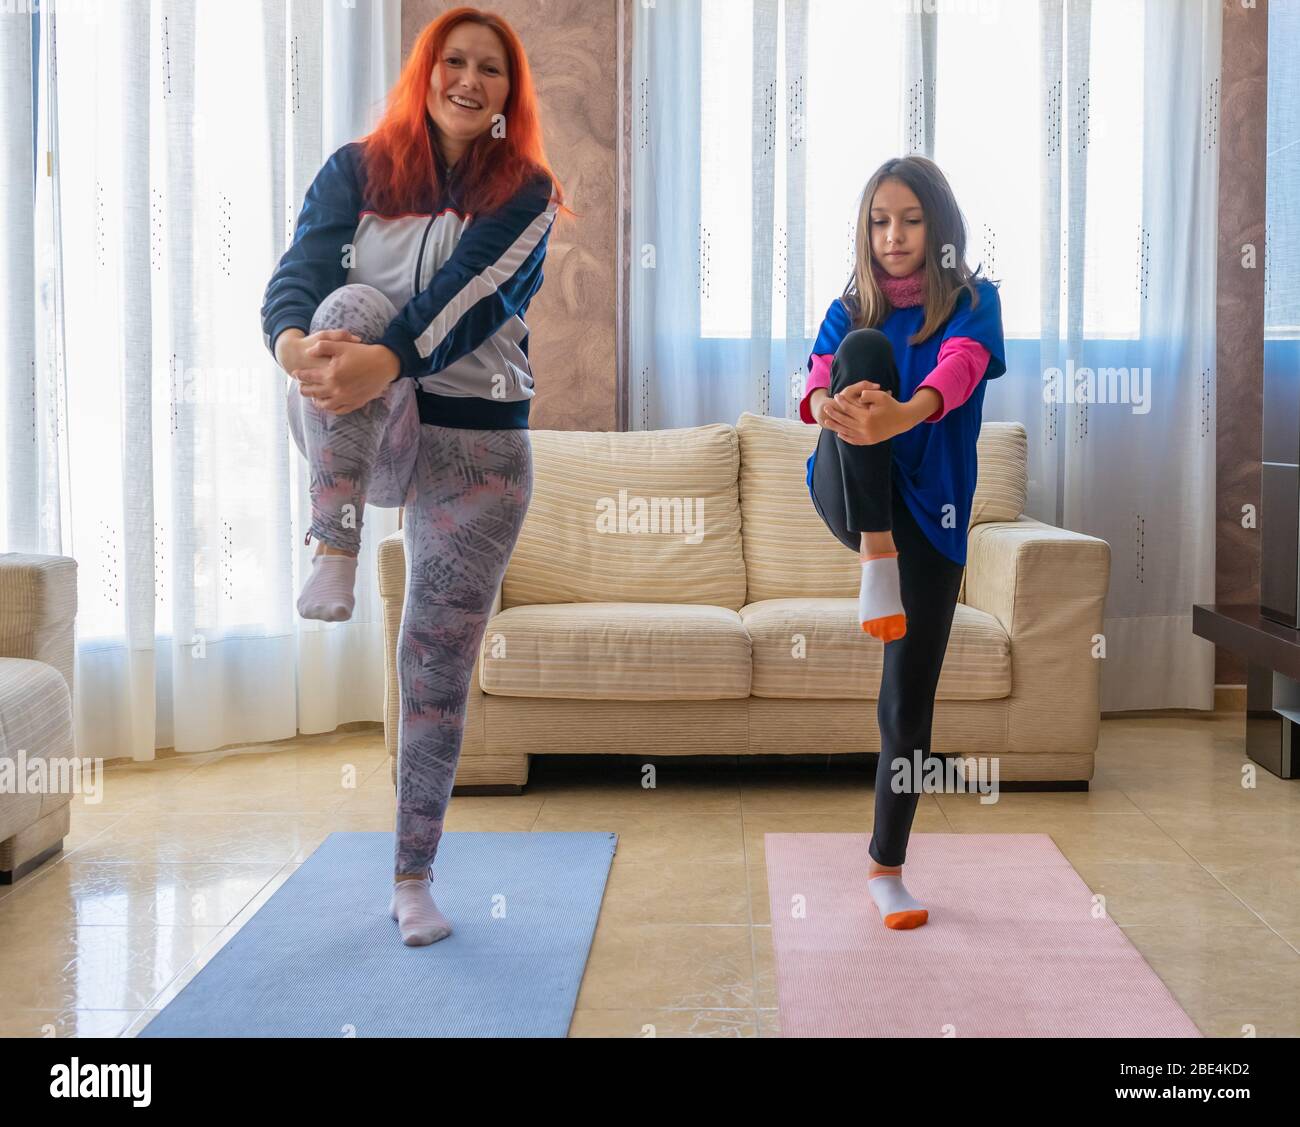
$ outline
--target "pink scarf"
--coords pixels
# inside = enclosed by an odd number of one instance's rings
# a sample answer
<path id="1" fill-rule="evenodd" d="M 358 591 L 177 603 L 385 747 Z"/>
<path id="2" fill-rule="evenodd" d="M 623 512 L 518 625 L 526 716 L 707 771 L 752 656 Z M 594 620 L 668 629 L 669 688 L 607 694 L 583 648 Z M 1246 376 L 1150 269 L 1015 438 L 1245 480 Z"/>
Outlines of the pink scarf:
<path id="1" fill-rule="evenodd" d="M 889 274 L 873 259 L 872 264 L 873 275 L 889 303 L 895 308 L 903 308 L 924 304 L 926 285 L 925 267 L 923 263 L 913 274 L 903 277 L 895 277 Z"/>

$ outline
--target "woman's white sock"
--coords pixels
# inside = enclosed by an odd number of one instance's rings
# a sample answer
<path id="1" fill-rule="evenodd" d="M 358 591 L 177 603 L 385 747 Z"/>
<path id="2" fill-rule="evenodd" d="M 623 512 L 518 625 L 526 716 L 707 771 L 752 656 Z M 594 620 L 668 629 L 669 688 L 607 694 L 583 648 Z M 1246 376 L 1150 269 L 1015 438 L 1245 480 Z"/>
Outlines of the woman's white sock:
<path id="1" fill-rule="evenodd" d="M 312 571 L 297 600 L 297 608 L 303 618 L 327 621 L 344 621 L 351 617 L 354 607 L 354 586 L 358 557 L 319 552 L 312 560 Z"/>
<path id="2" fill-rule="evenodd" d="M 396 881 L 389 907 L 391 917 L 398 922 L 400 934 L 404 944 L 410 946 L 431 944 L 451 934 L 452 926 L 439 910 L 431 895 L 429 878 Z"/>

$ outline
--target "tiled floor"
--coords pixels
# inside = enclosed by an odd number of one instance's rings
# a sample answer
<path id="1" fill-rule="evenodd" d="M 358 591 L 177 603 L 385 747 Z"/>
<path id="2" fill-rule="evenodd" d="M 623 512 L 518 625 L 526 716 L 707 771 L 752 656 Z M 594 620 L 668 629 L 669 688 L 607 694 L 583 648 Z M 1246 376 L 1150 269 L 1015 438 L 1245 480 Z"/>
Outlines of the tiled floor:
<path id="1" fill-rule="evenodd" d="M 109 768 L 101 804 L 76 799 L 64 853 L 0 895 L 0 1033 L 12 1036 L 133 1034 L 167 1003 L 333 830 L 392 830 L 395 799 L 380 730 L 375 728 L 276 745 Z M 1248 1025 L 1260 1036 L 1300 1036 L 1300 781 L 1283 782 L 1260 769 L 1255 789 L 1242 788 L 1241 718 L 1178 717 L 1105 719 L 1092 788 L 1089 793 L 1006 793 L 992 806 L 973 796 L 923 795 L 914 827 L 917 832 L 1044 832 L 1050 835 L 1206 1035 L 1238 1037 Z M 448 830 L 614 830 L 621 836 L 571 1029 L 572 1036 L 642 1036 L 647 1024 L 660 1036 L 775 1035 L 779 1033 L 763 852 L 764 832 L 868 832 L 873 797 L 866 773 L 812 767 L 798 771 L 661 769 L 657 791 L 643 791 L 635 774 L 611 779 L 608 761 L 594 761 L 582 775 L 541 769 L 523 797 L 454 798 Z"/>

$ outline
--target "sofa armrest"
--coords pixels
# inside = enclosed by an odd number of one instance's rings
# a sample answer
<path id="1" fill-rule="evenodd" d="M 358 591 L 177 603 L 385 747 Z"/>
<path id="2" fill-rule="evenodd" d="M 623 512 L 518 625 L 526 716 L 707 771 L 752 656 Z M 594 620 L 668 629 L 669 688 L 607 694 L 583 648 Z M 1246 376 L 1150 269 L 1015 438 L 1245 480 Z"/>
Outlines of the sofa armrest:
<path id="1" fill-rule="evenodd" d="M 1011 643 L 1012 679 L 1007 748 L 1008 752 L 1095 751 L 1099 731 L 1101 659 L 1093 656 L 1096 636 L 1102 633 L 1105 600 L 1109 583 L 1110 545 L 1100 538 L 1055 527 L 1023 515 L 1015 521 L 980 523 L 969 530 L 965 592 L 967 604 L 994 616 L 1006 631 Z"/>
<path id="2" fill-rule="evenodd" d="M 77 607 L 77 562 L 70 557 L 44 554 L 0 553 L 0 656 L 35 660 L 51 665 L 63 675 L 72 697 L 74 683 L 75 645 L 75 619 Z"/>

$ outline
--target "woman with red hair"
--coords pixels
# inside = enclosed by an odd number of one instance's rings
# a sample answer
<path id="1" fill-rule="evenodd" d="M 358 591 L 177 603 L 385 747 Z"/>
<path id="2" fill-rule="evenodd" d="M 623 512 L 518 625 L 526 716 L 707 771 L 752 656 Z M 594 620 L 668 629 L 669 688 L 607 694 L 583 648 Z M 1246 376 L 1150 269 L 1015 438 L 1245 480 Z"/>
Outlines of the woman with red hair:
<path id="1" fill-rule="evenodd" d="M 306 193 L 293 240 L 268 285 L 262 311 L 265 344 L 289 375 L 288 408 L 292 434 L 310 464 L 315 557 L 297 606 L 304 617 L 338 621 L 350 617 L 364 505 L 405 506 L 406 593 L 397 650 L 401 705 L 394 890 L 389 910 L 406 945 L 429 944 L 451 933 L 430 892 L 432 868 L 460 753 L 469 681 L 489 611 L 531 501 L 533 480 L 528 417 L 533 390 L 524 313 L 541 284 L 550 229 L 564 198 L 543 151 L 536 95 L 522 43 L 507 22 L 494 13 L 459 6 L 434 19 L 418 37 L 376 130 L 333 153 Z"/>

